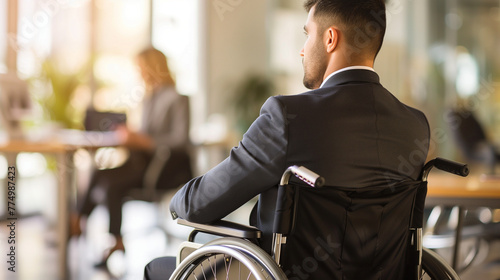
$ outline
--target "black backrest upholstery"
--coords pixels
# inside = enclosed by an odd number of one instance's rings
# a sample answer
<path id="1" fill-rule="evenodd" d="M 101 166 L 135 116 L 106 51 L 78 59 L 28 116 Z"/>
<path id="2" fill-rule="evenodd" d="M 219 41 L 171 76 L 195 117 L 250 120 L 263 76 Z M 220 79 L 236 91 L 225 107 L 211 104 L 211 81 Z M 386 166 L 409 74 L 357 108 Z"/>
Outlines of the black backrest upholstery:
<path id="1" fill-rule="evenodd" d="M 405 181 L 393 186 L 373 187 L 358 189 L 327 187 L 320 189 L 315 189 L 304 187 L 298 187 L 294 189 L 296 205 L 294 227 L 288 238 L 282 257 L 282 265 L 289 279 L 321 279 L 368 280 L 373 279 L 409 279 L 407 264 L 409 256 L 408 250 L 410 242 L 410 225 L 415 223 L 412 218 L 421 219 L 422 214 L 412 215 L 415 208 L 423 209 L 425 194 L 416 201 L 418 189 L 426 188 L 426 183 L 418 181 Z"/>

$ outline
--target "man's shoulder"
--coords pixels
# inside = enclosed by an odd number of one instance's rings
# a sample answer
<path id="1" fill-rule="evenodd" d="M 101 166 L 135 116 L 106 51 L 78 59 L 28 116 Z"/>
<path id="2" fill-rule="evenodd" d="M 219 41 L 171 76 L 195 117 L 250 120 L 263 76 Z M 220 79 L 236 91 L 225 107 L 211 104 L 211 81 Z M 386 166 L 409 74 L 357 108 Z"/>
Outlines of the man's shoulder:
<path id="1" fill-rule="evenodd" d="M 333 89 L 319 88 L 317 89 L 309 90 L 299 93 L 287 95 L 278 95 L 271 97 L 277 100 L 276 101 L 284 103 L 289 102 L 299 102 L 308 99 L 316 97 L 321 94 L 324 93 L 333 91 L 331 90 Z"/>
<path id="2" fill-rule="evenodd" d="M 276 100 L 275 101 L 286 107 L 292 106 L 303 107 L 315 106 L 315 104 L 319 104 L 328 101 L 332 102 L 338 94 L 343 92 L 343 88 L 335 86 L 333 87 L 328 87 L 309 90 L 300 93 L 289 95 L 279 95 L 271 97 Z"/>
<path id="3" fill-rule="evenodd" d="M 429 125 L 428 120 L 425 114 L 420 110 L 416 108 L 403 104 L 422 124 L 428 128 L 429 128 Z"/>

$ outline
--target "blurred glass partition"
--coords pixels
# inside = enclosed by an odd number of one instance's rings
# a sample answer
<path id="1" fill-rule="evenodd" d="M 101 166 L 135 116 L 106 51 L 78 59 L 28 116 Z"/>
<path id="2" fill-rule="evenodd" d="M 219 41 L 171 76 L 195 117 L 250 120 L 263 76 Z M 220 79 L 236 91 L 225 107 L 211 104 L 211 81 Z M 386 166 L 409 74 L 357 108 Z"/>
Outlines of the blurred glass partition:
<path id="1" fill-rule="evenodd" d="M 441 1 L 428 1 L 428 62 L 427 79 L 430 93 L 426 99 L 427 108 L 436 128 L 441 128 L 447 137 L 442 137 L 437 143 L 442 152 L 459 157 L 464 155 L 456 147 L 456 141 L 453 141 L 453 131 L 459 123 L 451 117 L 449 109 L 461 108 L 475 116 L 483 127 L 490 141 L 500 143 L 499 111 L 500 107 L 500 46 L 500 0 L 443 0 Z M 420 25 L 419 18 L 413 18 L 412 25 Z"/>

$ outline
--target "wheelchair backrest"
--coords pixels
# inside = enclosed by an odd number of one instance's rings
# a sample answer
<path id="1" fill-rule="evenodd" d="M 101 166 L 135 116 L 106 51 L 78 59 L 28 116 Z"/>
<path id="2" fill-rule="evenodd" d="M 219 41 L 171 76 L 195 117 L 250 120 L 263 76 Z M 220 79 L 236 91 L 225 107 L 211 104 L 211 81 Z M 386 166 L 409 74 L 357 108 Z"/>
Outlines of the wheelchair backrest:
<path id="1" fill-rule="evenodd" d="M 320 279 L 409 279 L 412 272 L 407 269 L 410 257 L 410 227 L 421 225 L 422 213 L 425 198 L 426 182 L 408 180 L 391 186 L 369 187 L 360 189 L 329 187 L 318 189 L 293 186 L 292 193 L 294 199 L 291 231 L 288 236 L 281 260 L 282 266 L 289 279 Z"/>

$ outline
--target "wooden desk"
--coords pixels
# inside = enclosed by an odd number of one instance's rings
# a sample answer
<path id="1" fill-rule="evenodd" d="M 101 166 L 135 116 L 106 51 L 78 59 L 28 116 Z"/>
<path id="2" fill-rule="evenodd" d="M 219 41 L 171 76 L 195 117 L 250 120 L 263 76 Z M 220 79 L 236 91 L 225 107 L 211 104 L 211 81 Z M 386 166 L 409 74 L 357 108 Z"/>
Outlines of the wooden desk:
<path id="1" fill-rule="evenodd" d="M 59 279 L 68 279 L 67 262 L 67 244 L 69 237 L 69 213 L 71 208 L 70 197 L 76 193 L 72 190 L 73 182 L 75 175 L 75 168 L 73 160 L 73 154 L 79 148 L 93 149 L 103 147 L 116 146 L 117 142 L 116 135 L 111 132 L 91 132 L 68 130 L 61 130 L 56 133 L 51 140 L 40 140 L 36 141 L 20 140 L 9 140 L 5 138 L 0 141 L 0 153 L 5 154 L 8 162 L 8 166 L 16 166 L 16 158 L 17 154 L 24 152 L 50 154 L 55 156 L 57 161 L 57 170 L 58 174 L 57 179 L 58 184 L 57 193 L 57 210 L 58 216 L 57 220 L 58 246 L 58 254 L 60 258 L 60 264 Z"/>
<path id="2" fill-rule="evenodd" d="M 488 179 L 482 178 L 483 176 L 476 174 L 472 174 L 465 178 L 447 173 L 445 174 L 434 170 L 428 177 L 429 184 L 427 198 L 426 202 L 431 205 L 465 206 L 468 207 L 485 207 L 500 208 L 500 178 L 496 179 Z"/>
<path id="3" fill-rule="evenodd" d="M 58 254 L 60 258 L 60 272 L 59 270 L 60 279 L 67 279 L 67 247 L 69 218 L 68 214 L 70 187 L 72 183 L 74 175 L 74 167 L 72 157 L 76 147 L 59 143 L 51 142 L 32 142 L 20 140 L 14 140 L 0 143 L 0 152 L 5 154 L 8 162 L 8 166 L 15 166 L 17 174 L 16 159 L 18 153 L 25 152 L 51 154 L 56 156 L 58 173 L 57 180 L 58 184 L 57 193 L 57 205 L 58 221 L 57 225 L 58 239 Z"/>
<path id="4" fill-rule="evenodd" d="M 435 206 L 439 205 L 446 206 L 459 206 L 459 213 L 458 222 L 455 234 L 455 241 L 452 266 L 455 270 L 458 266 L 458 259 L 464 218 L 466 210 L 472 208 L 481 207 L 500 208 L 500 178 L 486 178 L 478 174 L 472 174 L 465 178 L 447 173 L 442 173 L 438 171 L 434 171 L 429 175 L 428 182 L 428 191 L 426 201 L 426 206 Z"/>

